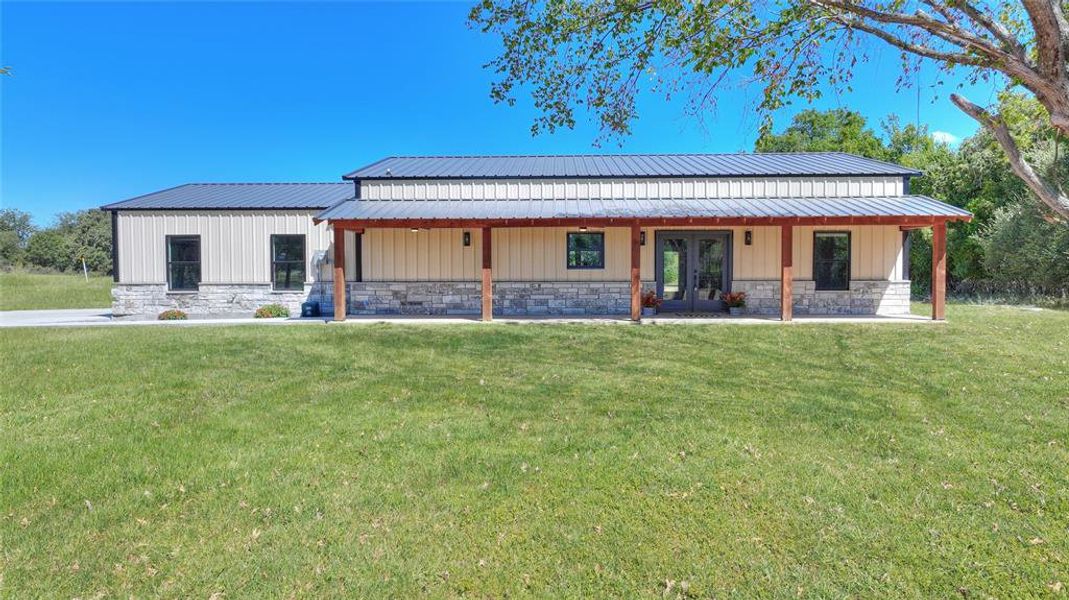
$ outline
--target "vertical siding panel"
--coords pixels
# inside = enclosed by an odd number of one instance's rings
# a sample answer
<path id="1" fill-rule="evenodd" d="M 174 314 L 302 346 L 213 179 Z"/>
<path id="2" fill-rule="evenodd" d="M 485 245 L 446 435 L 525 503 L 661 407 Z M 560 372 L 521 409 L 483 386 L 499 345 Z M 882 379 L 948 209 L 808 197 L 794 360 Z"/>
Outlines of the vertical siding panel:
<path id="1" fill-rule="evenodd" d="M 357 268 L 356 262 L 357 258 L 356 240 L 357 236 L 355 232 L 351 231 L 345 231 L 345 274 L 346 280 L 351 281 L 355 279 Z M 319 232 L 317 226 L 312 233 L 316 235 L 309 237 L 312 242 L 312 248 L 319 249 L 319 243 L 318 236 Z M 311 261 L 311 256 L 308 256 L 309 274 L 312 268 Z M 315 250 L 313 250 L 308 254 L 314 254 Z"/>
<path id="2" fill-rule="evenodd" d="M 464 247 L 462 243 L 462 235 L 464 230 L 456 230 L 456 237 L 461 238 L 455 240 L 456 246 L 455 251 L 452 256 L 452 261 L 451 278 L 462 280 L 468 278 L 465 269 L 466 256 L 472 252 L 472 246 Z M 471 239 L 475 237 L 474 232 L 469 230 Z"/>

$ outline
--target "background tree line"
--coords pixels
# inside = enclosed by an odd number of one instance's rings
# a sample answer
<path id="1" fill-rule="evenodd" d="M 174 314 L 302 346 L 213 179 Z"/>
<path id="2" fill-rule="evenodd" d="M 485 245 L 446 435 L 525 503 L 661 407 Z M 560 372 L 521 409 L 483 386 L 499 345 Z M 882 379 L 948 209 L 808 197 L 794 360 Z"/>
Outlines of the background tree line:
<path id="1" fill-rule="evenodd" d="M 842 151 L 914 167 L 925 174 L 913 180 L 911 190 L 972 211 L 976 218 L 970 223 L 956 223 L 949 228 L 948 277 L 951 293 L 1017 297 L 1038 296 L 1069 297 L 1069 226 L 1051 221 L 1021 179 L 1016 176 L 994 136 L 985 128 L 954 147 L 934 141 L 927 128 L 902 123 L 896 115 L 887 116 L 877 131 L 858 113 L 843 109 L 826 111 L 801 111 L 783 131 L 762 133 L 755 143 L 754 151 Z M 80 270 L 82 256 L 92 272 L 111 273 L 111 239 L 110 214 L 95 209 L 60 214 L 51 227 L 35 228 L 28 213 L 14 209 L 0 209 L 0 267 L 23 266 L 62 271 Z M 1010 123 L 1024 155 L 1047 178 L 1069 188 L 1069 148 L 1060 145 L 1042 105 L 1022 94 L 1005 93 L 1000 99 L 999 110 Z M 912 236 L 911 274 L 916 295 L 927 295 L 930 278 L 930 231 L 918 230 Z"/>
<path id="2" fill-rule="evenodd" d="M 755 143 L 755 151 L 843 151 L 913 167 L 924 172 L 924 176 L 912 179 L 911 193 L 927 195 L 975 213 L 973 222 L 952 224 L 948 233 L 948 282 L 951 292 L 960 295 L 998 295 L 1014 297 L 1049 296 L 1069 297 L 1069 227 L 1050 219 L 1024 182 L 1016 176 L 994 136 L 985 128 L 961 142 L 957 148 L 935 141 L 926 128 L 904 123 L 894 114 L 885 119 L 878 134 L 860 114 L 843 109 L 824 111 L 809 110 L 799 113 L 781 133 L 764 132 Z M 1069 189 L 1069 148 L 1060 143 L 1041 104 L 1021 94 L 1006 93 L 1001 96 L 998 109 L 1011 124 L 1018 144 L 1025 156 L 1047 178 Z M 926 295 L 930 284 L 930 230 L 917 230 L 912 235 L 911 275 L 915 295 Z"/>
<path id="3" fill-rule="evenodd" d="M 50 227 L 37 228 L 28 213 L 12 208 L 0 209 L 0 268 L 26 267 L 62 272 L 81 270 L 83 258 L 89 270 L 102 274 L 111 274 L 112 268 L 110 214 L 99 210 L 88 210 L 60 213 Z"/>

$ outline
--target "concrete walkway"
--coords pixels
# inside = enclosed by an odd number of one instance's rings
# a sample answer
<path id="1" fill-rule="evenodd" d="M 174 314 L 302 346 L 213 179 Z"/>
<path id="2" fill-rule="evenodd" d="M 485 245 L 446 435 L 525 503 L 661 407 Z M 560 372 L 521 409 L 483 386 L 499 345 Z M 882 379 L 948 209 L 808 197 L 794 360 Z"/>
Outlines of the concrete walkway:
<path id="1" fill-rule="evenodd" d="M 0 311 L 0 328 L 15 327 L 84 327 L 107 326 L 170 326 L 175 327 L 233 325 L 270 325 L 329 324 L 333 326 L 364 325 L 377 323 L 422 325 L 483 324 L 477 316 L 436 317 L 428 316 L 349 316 L 344 323 L 336 323 L 324 318 L 255 319 L 250 317 L 212 318 L 195 318 L 184 321 L 160 321 L 149 318 L 114 318 L 109 309 L 65 309 L 61 310 Z M 818 317 L 800 316 L 790 323 L 781 323 L 778 318 L 757 316 L 733 317 L 723 315 L 694 317 L 667 314 L 643 319 L 642 325 L 792 325 L 838 323 L 937 323 L 926 317 L 917 315 L 897 317 L 879 316 L 832 316 Z M 601 317 L 495 317 L 493 323 L 506 324 L 598 324 L 629 325 L 633 323 L 625 316 L 605 316 Z"/>

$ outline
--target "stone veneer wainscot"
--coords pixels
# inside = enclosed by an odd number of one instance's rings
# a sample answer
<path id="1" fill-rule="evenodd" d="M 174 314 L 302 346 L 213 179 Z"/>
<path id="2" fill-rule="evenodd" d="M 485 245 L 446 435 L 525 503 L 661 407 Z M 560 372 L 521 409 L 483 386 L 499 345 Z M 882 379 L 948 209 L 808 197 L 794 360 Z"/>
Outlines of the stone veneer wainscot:
<path id="1" fill-rule="evenodd" d="M 817 291 L 813 280 L 793 280 L 793 312 L 797 315 L 905 315 L 910 313 L 910 281 L 860 280 L 850 281 L 849 290 Z M 778 315 L 780 310 L 780 282 L 776 280 L 734 280 L 731 290 L 747 292 L 746 314 L 769 315 Z"/>
<path id="2" fill-rule="evenodd" d="M 201 283 L 196 291 L 170 291 L 166 284 L 116 284 L 112 291 L 112 310 L 115 315 L 155 315 L 166 310 L 179 309 L 191 314 L 227 316 L 250 316 L 258 307 L 275 303 L 285 305 L 293 316 L 300 315 L 300 304 L 309 299 L 321 299 L 320 284 L 306 284 L 303 290 L 276 291 L 271 284 L 221 284 Z"/>
<path id="3" fill-rule="evenodd" d="M 333 299 L 331 284 L 306 284 L 303 291 L 275 291 L 270 284 L 202 284 L 197 292 L 170 292 L 165 284 L 118 284 L 113 291 L 113 312 L 117 315 L 154 315 L 165 310 L 177 308 L 193 314 L 222 315 L 250 314 L 262 305 L 277 303 L 287 306 L 293 315 L 298 315 L 301 303 L 310 300 L 323 303 L 324 314 L 329 315 Z M 579 282 L 575 281 L 523 282 L 505 281 L 494 283 L 494 313 L 503 316 L 627 315 L 630 310 L 630 282 Z M 348 313 L 356 315 L 479 315 L 481 305 L 481 283 L 472 281 L 396 282 L 348 282 Z M 795 280 L 794 285 L 794 313 L 801 315 L 909 315 L 910 305 L 910 281 L 854 280 L 846 291 L 816 291 L 812 280 Z M 775 280 L 737 280 L 732 283 L 732 290 L 747 292 L 746 314 L 777 315 L 779 311 L 779 282 Z M 654 289 L 654 281 L 644 281 L 643 290 Z"/>

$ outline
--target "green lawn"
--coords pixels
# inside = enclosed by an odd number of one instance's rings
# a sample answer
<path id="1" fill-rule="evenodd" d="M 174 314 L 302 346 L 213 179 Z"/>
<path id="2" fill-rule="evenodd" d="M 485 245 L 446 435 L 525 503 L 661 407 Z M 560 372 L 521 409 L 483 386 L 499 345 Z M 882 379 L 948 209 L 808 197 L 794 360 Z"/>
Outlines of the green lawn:
<path id="1" fill-rule="evenodd" d="M 88 283 L 82 274 L 36 274 L 23 271 L 0 272 L 0 311 L 16 310 L 80 308 L 91 308 L 110 307 L 111 301 L 112 278 L 106 276 L 90 275 Z"/>
<path id="2" fill-rule="evenodd" d="M 951 305 L 947 325 L 630 326 L 558 325 L 146 327 L 0 331 L 0 597 L 291 597 L 726 597 L 1052 597 L 1069 589 L 1069 313 Z"/>

